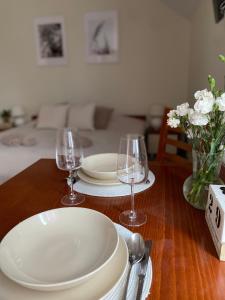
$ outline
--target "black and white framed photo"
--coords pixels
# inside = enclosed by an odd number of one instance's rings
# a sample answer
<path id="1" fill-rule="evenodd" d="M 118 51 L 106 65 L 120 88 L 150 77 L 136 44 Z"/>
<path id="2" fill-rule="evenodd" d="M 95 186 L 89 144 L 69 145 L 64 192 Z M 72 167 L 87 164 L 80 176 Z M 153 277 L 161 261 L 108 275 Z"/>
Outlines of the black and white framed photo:
<path id="1" fill-rule="evenodd" d="M 67 54 L 66 44 L 66 40 L 64 24 L 64 18 L 60 16 L 54 16 L 50 17 L 39 17 L 34 20 L 35 32 L 36 41 L 37 55 L 37 61 L 38 65 L 61 65 L 66 64 L 67 60 L 66 58 Z"/>
<path id="2" fill-rule="evenodd" d="M 86 46 L 86 61 L 89 63 L 113 63 L 118 61 L 118 15 L 116 11 L 103 11 L 101 12 L 90 12 L 85 15 L 85 24 Z"/>

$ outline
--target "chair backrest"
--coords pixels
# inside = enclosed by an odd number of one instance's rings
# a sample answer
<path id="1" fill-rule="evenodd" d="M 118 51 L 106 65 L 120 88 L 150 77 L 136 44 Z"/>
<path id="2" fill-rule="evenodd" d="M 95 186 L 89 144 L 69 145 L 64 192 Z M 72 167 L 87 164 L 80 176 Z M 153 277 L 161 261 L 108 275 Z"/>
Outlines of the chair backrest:
<path id="1" fill-rule="evenodd" d="M 182 164 L 184 164 L 190 167 L 191 166 L 191 162 L 190 158 L 192 156 L 187 154 L 191 154 L 192 148 L 191 144 L 188 144 L 186 139 L 186 135 L 184 133 L 181 128 L 171 128 L 167 123 L 167 119 L 168 119 L 167 115 L 170 110 L 167 106 L 164 110 L 164 114 L 163 116 L 162 123 L 160 131 L 160 135 L 157 155 L 156 159 L 162 161 L 167 161 L 174 162 Z M 174 150 L 175 151 L 169 152 L 168 150 L 168 146 Z"/>

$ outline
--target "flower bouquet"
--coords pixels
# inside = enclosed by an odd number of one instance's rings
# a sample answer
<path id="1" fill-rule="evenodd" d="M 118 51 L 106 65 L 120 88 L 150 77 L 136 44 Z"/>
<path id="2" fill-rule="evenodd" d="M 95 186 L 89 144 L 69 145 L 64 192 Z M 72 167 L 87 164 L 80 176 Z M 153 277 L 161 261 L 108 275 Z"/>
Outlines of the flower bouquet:
<path id="1" fill-rule="evenodd" d="M 193 174 L 185 181 L 183 189 L 186 200 L 194 206 L 201 209 L 205 209 L 209 183 L 223 183 L 219 178 L 220 169 L 223 158 L 225 146 L 225 93 L 221 90 L 217 88 L 215 79 L 209 74 L 208 79 L 210 90 L 205 89 L 201 91 L 197 91 L 194 95 L 196 101 L 192 109 L 187 102 L 177 106 L 176 110 L 171 110 L 168 114 L 168 125 L 173 128 L 179 127 L 183 128 L 193 147 Z M 225 62 L 225 56 L 221 55 L 219 57 L 222 62 Z"/>

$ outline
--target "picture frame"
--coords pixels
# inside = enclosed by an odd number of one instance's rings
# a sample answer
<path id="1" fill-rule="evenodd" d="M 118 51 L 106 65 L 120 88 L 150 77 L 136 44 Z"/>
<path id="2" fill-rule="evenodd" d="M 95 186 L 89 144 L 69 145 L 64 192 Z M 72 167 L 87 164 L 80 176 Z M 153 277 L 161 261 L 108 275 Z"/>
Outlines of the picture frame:
<path id="1" fill-rule="evenodd" d="M 91 63 L 113 63 L 118 62 L 119 56 L 118 27 L 118 13 L 115 11 L 103 11 L 99 12 L 89 12 L 85 14 L 85 20 L 84 18 L 85 26 L 85 34 L 86 50 L 85 48 L 86 56 L 86 62 Z"/>
<path id="2" fill-rule="evenodd" d="M 41 17 L 35 18 L 34 23 L 35 34 L 36 44 L 37 60 L 37 64 L 41 66 L 49 65 L 50 66 L 59 65 L 63 65 L 67 63 L 67 57 L 66 38 L 64 22 L 64 18 L 61 16 L 52 16 L 50 17 Z"/>

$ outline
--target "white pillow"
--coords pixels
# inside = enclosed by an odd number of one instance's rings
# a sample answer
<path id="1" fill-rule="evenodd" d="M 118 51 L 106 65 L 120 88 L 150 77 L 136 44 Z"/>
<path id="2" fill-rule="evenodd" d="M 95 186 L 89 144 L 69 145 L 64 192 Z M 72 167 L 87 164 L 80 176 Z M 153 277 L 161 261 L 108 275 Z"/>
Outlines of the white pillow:
<path id="1" fill-rule="evenodd" d="M 95 108 L 95 104 L 91 103 L 87 104 L 77 104 L 71 105 L 69 109 L 68 120 L 68 127 L 73 128 L 83 129 L 94 130 L 94 118 Z"/>
<path id="2" fill-rule="evenodd" d="M 66 119 L 67 115 L 68 105 L 43 105 L 40 110 L 38 118 L 37 127 L 38 128 L 50 128 L 54 129 L 61 128 L 65 127 L 66 123 Z"/>

